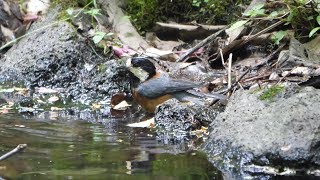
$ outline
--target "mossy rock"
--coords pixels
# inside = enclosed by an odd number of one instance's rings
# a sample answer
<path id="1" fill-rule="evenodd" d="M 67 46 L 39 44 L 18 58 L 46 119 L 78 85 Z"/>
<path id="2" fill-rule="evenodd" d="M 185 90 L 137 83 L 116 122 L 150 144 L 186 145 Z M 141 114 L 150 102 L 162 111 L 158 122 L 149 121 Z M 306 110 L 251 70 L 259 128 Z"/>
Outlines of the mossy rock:
<path id="1" fill-rule="evenodd" d="M 275 86 L 271 86 L 271 87 L 266 89 L 259 97 L 260 100 L 273 100 L 276 96 L 277 95 L 285 90 L 285 87 L 282 85 L 273 85 Z"/>

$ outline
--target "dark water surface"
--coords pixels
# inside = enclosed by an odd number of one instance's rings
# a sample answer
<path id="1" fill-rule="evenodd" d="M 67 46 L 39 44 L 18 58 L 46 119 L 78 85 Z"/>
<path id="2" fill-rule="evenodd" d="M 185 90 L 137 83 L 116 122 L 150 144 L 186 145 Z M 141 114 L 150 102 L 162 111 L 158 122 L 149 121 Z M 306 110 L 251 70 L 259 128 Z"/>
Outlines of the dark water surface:
<path id="1" fill-rule="evenodd" d="M 27 144 L 28 146 L 23 152 L 16 154 L 0 163 L 0 176 L 5 179 L 115 179 L 119 180 L 136 179 L 151 179 L 164 180 L 179 179 L 183 180 L 200 179 L 222 179 L 220 174 L 207 160 L 206 156 L 196 151 L 188 152 L 183 151 L 185 144 L 166 145 L 156 139 L 155 133 L 147 129 L 137 128 L 130 128 L 125 125 L 129 122 L 125 119 L 108 119 L 92 120 L 95 118 L 88 117 L 89 120 L 79 120 L 87 117 L 75 118 L 74 116 L 60 118 L 62 117 L 52 112 L 35 117 L 12 114 L 0 115 L 0 155 L 1 155 L 13 149 L 19 144 Z"/>

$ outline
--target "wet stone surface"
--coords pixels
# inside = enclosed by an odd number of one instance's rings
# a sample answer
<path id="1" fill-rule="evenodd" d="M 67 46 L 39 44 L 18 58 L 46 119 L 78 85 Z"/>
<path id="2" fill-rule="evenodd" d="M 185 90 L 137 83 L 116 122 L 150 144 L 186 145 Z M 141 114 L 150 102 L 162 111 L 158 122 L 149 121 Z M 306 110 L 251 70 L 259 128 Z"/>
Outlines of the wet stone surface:
<path id="1" fill-rule="evenodd" d="M 235 171 L 242 175 L 244 168 L 250 174 L 259 174 L 259 168 L 255 169 L 254 165 L 260 166 L 290 168 L 296 169 L 304 175 L 308 174 L 309 170 L 304 168 L 319 169 L 319 149 L 318 145 L 320 140 L 319 133 L 320 126 L 319 122 L 320 94 L 319 90 L 309 87 L 297 87 L 293 88 L 290 84 L 272 100 L 262 100 L 258 99 L 262 92 L 237 91 L 231 98 L 225 111 L 217 116 L 216 120 L 211 125 L 211 130 L 209 138 L 204 144 L 202 149 L 208 153 L 212 162 L 218 166 L 222 166 L 226 162 L 234 165 L 221 168 L 228 172 Z M 284 171 L 276 168 L 276 170 L 269 171 L 264 171 L 264 173 L 276 174 Z M 237 159 L 231 162 L 230 159 Z"/>
<path id="2" fill-rule="evenodd" d="M 164 103 L 159 106 L 156 110 L 155 116 L 155 120 L 158 130 L 158 134 L 171 134 L 166 138 L 177 140 L 189 137 L 190 139 L 190 132 L 201 128 L 202 126 L 207 127 L 215 118 L 219 112 L 217 109 L 212 108 L 194 104 L 182 103 L 175 99 L 170 99 Z"/>
<path id="3" fill-rule="evenodd" d="M 57 12 L 52 11 L 44 21 L 40 21 L 33 24 L 30 32 L 35 31 L 22 39 L 7 52 L 0 61 L 0 89 L 19 87 L 23 87 L 29 89 L 29 94 L 24 94 L 24 96 L 35 98 L 42 95 L 37 94 L 36 88 L 45 87 L 55 89 L 60 89 L 57 95 L 63 104 L 70 103 L 79 103 L 87 106 L 102 101 L 108 101 L 112 94 L 120 92 L 129 92 L 129 82 L 127 72 L 124 68 L 121 60 L 111 60 L 92 48 L 94 45 L 84 37 L 78 34 L 73 26 L 66 22 L 56 22 L 54 18 Z M 13 102 L 17 102 L 21 100 L 18 96 L 15 100 L 15 93 L 9 94 L 5 94 L 1 93 L 0 96 L 4 99 Z"/>

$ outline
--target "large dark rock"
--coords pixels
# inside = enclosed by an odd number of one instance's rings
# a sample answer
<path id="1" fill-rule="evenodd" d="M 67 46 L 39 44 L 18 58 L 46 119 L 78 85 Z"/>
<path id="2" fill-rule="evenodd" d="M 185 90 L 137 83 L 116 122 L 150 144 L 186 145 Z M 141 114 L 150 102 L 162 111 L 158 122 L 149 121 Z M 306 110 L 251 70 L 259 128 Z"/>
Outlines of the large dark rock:
<path id="1" fill-rule="evenodd" d="M 226 172 L 237 178 L 243 177 L 244 173 L 257 174 L 263 173 L 270 174 L 280 174 L 286 167 L 301 171 L 304 173 L 314 168 L 319 169 L 320 165 L 320 110 L 320 90 L 310 87 L 300 88 L 296 86 L 288 86 L 273 100 L 259 100 L 261 93 L 239 90 L 232 96 L 225 111 L 217 116 L 211 125 L 211 129 L 210 136 L 202 148 L 209 155 L 209 159 L 217 166 Z M 269 169 L 266 167 L 273 167 L 272 171 Z"/>
<path id="2" fill-rule="evenodd" d="M 62 21 L 56 21 L 56 17 L 58 13 L 56 10 L 52 10 L 44 19 L 44 21 L 33 24 L 27 36 L 22 39 L 9 50 L 0 61 L 0 83 L 4 84 L 8 87 L 17 86 L 24 86 L 30 89 L 30 93 L 37 87 L 63 88 L 64 95 L 67 99 L 89 105 L 93 102 L 107 99 L 114 93 L 128 91 L 128 84 L 127 72 L 123 67 L 119 61 L 114 60 L 110 60 L 97 52 L 94 48 L 94 44 L 89 39 L 78 34 L 76 30 L 70 23 Z"/>
<path id="3" fill-rule="evenodd" d="M 157 125 L 157 132 L 160 139 L 164 140 L 168 140 L 179 141 L 190 137 L 190 132 L 199 129 L 203 126 L 207 127 L 217 115 L 219 111 L 217 109 L 210 107 L 206 107 L 202 105 L 186 103 L 182 103 L 175 99 L 171 99 L 158 106 L 156 110 L 155 117 L 155 121 Z"/>

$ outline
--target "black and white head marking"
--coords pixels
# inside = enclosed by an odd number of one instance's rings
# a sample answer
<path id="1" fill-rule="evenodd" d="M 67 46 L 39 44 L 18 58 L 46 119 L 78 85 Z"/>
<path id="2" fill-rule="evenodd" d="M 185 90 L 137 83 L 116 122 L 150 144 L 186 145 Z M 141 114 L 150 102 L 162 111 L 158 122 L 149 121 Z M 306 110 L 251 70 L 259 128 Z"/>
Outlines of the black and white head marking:
<path id="1" fill-rule="evenodd" d="M 141 82 L 145 81 L 149 79 L 156 74 L 156 68 L 152 62 L 146 58 L 144 57 L 134 57 L 127 60 L 126 65 L 128 68 L 134 75 L 135 76 L 140 79 Z"/>

